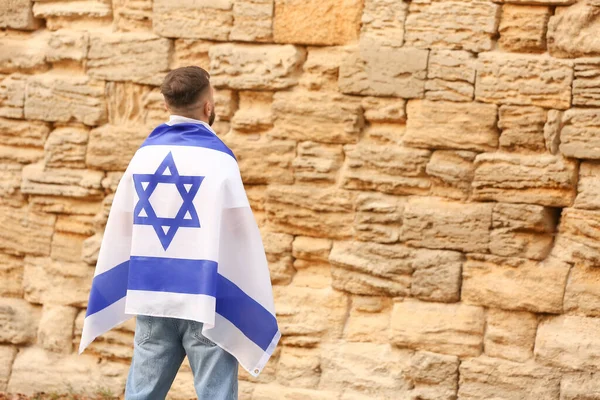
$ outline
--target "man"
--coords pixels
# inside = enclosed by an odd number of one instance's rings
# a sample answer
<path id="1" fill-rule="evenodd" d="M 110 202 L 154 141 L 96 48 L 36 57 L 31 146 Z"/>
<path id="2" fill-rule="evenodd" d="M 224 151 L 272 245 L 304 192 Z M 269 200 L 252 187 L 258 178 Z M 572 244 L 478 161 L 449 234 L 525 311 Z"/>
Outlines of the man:
<path id="1" fill-rule="evenodd" d="M 256 377 L 266 364 L 280 337 L 275 316 L 268 267 L 259 231 L 248 203 L 235 157 L 210 128 L 215 118 L 214 91 L 209 82 L 209 73 L 198 67 L 186 67 L 170 71 L 161 87 L 171 119 L 153 131 L 135 154 L 121 180 L 114 198 L 96 268 L 80 345 L 80 353 L 98 336 L 137 314 L 133 356 L 125 392 L 126 400 L 164 399 L 185 356 L 189 358 L 198 398 L 208 400 L 237 399 L 237 362 Z"/>

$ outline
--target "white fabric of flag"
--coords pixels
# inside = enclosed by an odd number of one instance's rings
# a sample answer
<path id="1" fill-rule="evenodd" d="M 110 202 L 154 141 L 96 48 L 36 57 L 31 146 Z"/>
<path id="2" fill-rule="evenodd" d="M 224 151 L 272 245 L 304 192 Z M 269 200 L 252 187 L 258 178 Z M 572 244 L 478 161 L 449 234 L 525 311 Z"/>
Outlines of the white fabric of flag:
<path id="1" fill-rule="evenodd" d="M 205 123 L 179 123 L 173 125 L 163 124 L 154 130 L 133 157 L 117 188 L 104 235 L 92 284 L 79 352 L 83 351 L 97 337 L 135 315 L 178 318 L 203 322 L 203 335 L 234 356 L 251 375 L 259 376 L 281 337 L 276 320 L 268 266 L 259 230 L 249 205 L 235 156 Z"/>

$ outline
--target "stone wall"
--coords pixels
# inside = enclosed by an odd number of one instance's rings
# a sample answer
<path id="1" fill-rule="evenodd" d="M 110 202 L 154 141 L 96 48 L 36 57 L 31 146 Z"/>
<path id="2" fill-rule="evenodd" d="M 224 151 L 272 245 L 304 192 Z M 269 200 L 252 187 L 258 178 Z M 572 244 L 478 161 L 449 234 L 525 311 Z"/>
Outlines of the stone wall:
<path id="1" fill-rule="evenodd" d="M 166 119 L 157 85 L 169 69 L 194 63 L 209 69 L 218 92 L 217 131 L 237 154 L 269 258 L 282 339 L 274 357 L 258 380 L 241 373 L 241 399 L 264 400 L 451 400 L 553 400 L 600 399 L 600 34 L 599 0 L 111 0 L 0 0 L 0 392 L 122 392 L 132 349 L 133 322 L 107 334 L 80 357 L 76 355 L 93 269 L 115 187 L 132 154 L 153 126 Z M 172 398 L 193 398 L 191 371 L 185 364 L 172 391 Z"/>

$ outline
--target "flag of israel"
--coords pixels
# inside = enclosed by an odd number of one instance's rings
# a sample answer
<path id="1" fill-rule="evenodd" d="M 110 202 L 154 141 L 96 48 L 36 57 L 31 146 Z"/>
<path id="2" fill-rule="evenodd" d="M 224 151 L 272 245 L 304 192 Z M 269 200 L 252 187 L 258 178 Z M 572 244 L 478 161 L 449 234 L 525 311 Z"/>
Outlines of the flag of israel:
<path id="1" fill-rule="evenodd" d="M 234 356 L 251 375 L 257 376 L 266 364 L 281 336 L 276 321 L 268 266 L 260 234 L 248 202 L 234 155 L 206 124 L 184 122 L 171 125 L 164 124 L 155 129 L 134 156 L 118 186 L 108 220 L 92 285 L 79 351 L 81 353 L 95 338 L 135 315 L 179 318 L 202 322 L 204 335 Z"/>

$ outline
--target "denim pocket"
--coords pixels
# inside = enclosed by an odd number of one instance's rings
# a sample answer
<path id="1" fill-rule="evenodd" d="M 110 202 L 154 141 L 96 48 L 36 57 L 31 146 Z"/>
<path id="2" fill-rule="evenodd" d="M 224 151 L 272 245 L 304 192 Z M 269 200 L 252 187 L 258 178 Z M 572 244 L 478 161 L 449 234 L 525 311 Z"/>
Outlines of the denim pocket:
<path id="1" fill-rule="evenodd" d="M 143 344 L 151 338 L 153 321 L 153 318 L 148 316 L 138 315 L 136 319 L 135 342 L 139 345 Z"/>
<path id="2" fill-rule="evenodd" d="M 199 341 L 204 344 L 208 346 L 216 346 L 216 344 L 207 338 L 201 333 L 203 326 L 203 324 L 195 321 L 190 321 L 191 323 L 191 327 L 193 332 L 193 336 Z"/>

